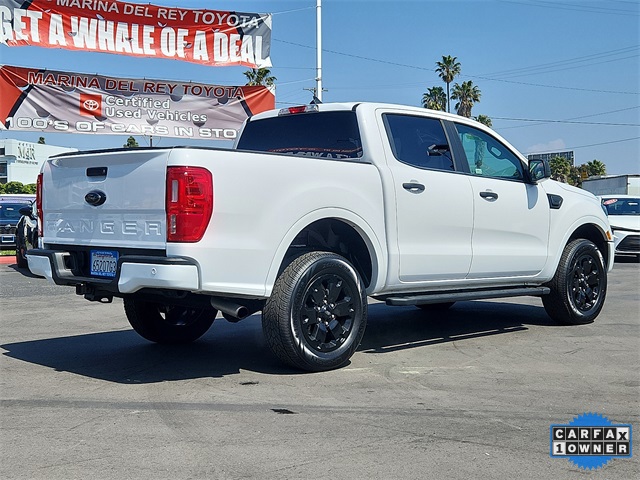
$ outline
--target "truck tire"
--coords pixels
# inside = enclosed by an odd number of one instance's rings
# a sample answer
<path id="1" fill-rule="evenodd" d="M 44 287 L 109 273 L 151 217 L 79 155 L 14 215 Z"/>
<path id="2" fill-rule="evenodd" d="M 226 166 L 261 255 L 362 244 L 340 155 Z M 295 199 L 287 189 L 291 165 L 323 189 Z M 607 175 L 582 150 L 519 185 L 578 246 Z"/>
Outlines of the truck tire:
<path id="1" fill-rule="evenodd" d="M 307 371 L 323 371 L 337 368 L 346 364 L 361 342 L 367 324 L 367 297 L 360 275 L 346 259 L 339 255 L 327 252 L 311 252 L 302 255 L 289 264 L 277 279 L 271 297 L 267 300 L 262 316 L 263 331 L 268 344 L 275 355 L 286 364 Z"/>
<path id="2" fill-rule="evenodd" d="M 124 307 L 127 318 L 134 330 L 141 336 L 149 341 L 161 344 L 183 344 L 193 342 L 202 336 L 211 326 L 218 311 L 212 308 L 196 308 L 164 305 L 159 303 L 132 298 L 124 298 Z"/>
<path id="3" fill-rule="evenodd" d="M 558 323 L 568 325 L 587 324 L 593 322 L 600 312 L 604 304 L 607 286 L 607 274 L 602 254 L 592 242 L 585 239 L 578 239 L 569 243 L 564 250 L 554 277 L 547 285 L 551 289 L 551 293 L 542 297 L 544 307 L 549 316 Z"/>
<path id="4" fill-rule="evenodd" d="M 26 248 L 22 245 L 16 245 L 16 263 L 18 268 L 23 268 L 23 269 L 28 267 L 28 262 L 25 254 L 26 252 Z"/>
<path id="5" fill-rule="evenodd" d="M 18 223 L 16 227 L 15 242 L 16 240 L 16 263 L 18 268 L 28 268 L 28 262 L 26 256 L 26 240 L 24 237 L 24 224 L 22 218 Z"/>

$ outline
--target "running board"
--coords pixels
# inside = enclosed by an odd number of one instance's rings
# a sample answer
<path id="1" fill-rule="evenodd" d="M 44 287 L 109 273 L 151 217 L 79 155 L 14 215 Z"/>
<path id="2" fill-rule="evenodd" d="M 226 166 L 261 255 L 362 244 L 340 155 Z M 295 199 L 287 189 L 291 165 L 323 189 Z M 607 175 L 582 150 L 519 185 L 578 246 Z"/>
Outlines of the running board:
<path id="1" fill-rule="evenodd" d="M 443 292 L 424 294 L 416 294 L 401 296 L 390 296 L 385 299 L 386 304 L 392 306 L 402 306 L 443 303 L 449 302 L 501 298 L 525 296 L 542 296 L 550 293 L 550 288 L 546 287 L 527 287 L 523 288 L 513 288 L 489 290 L 460 291 L 454 292 Z"/>

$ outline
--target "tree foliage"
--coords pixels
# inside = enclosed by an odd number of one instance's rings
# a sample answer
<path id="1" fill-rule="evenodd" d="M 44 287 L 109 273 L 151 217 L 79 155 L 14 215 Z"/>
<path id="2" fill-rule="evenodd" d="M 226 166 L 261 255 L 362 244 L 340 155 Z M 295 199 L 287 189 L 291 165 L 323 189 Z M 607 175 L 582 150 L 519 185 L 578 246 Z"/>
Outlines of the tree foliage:
<path id="1" fill-rule="evenodd" d="M 490 117 L 486 115 L 479 115 L 473 118 L 480 123 L 481 123 L 490 128 L 492 127 L 492 121 Z"/>
<path id="2" fill-rule="evenodd" d="M 457 114 L 471 119 L 471 111 L 474 104 L 480 101 L 481 95 L 480 89 L 470 81 L 465 81 L 461 84 L 455 83 L 453 89 L 450 99 L 458 100 L 455 106 Z"/>
<path id="3" fill-rule="evenodd" d="M 26 184 L 26 185 L 16 181 L 12 181 L 5 184 L 0 184 L 0 194 L 36 194 L 36 184 Z"/>
<path id="4" fill-rule="evenodd" d="M 549 162 L 551 171 L 552 179 L 565 183 L 568 183 L 570 173 L 572 167 L 570 162 L 566 158 L 559 156 L 554 156 Z"/>
<path id="5" fill-rule="evenodd" d="M 271 75 L 270 69 L 266 68 L 261 68 L 257 69 L 251 69 L 243 73 L 247 79 L 246 86 L 273 86 L 277 80 L 277 78 Z"/>
<path id="6" fill-rule="evenodd" d="M 582 181 L 592 176 L 606 175 L 606 165 L 602 162 L 598 160 L 593 160 L 584 164 L 576 166 L 571 165 L 569 161 L 563 157 L 557 156 L 550 159 L 550 165 L 553 179 L 578 187 L 582 187 Z"/>
<path id="7" fill-rule="evenodd" d="M 461 71 L 461 64 L 457 61 L 457 57 L 453 57 L 449 55 L 447 56 L 442 56 L 442 60 L 436 62 L 436 72 L 439 76 L 446 84 L 447 92 L 446 91 L 447 103 L 447 112 L 450 112 L 450 84 Z"/>
<path id="8" fill-rule="evenodd" d="M 602 176 L 606 175 L 606 165 L 602 162 L 596 159 L 587 162 L 586 166 L 588 175 L 591 176 Z"/>
<path id="9" fill-rule="evenodd" d="M 123 146 L 125 148 L 135 148 L 139 147 L 139 145 L 135 138 L 133 136 L 129 136 L 126 142 Z"/>
<path id="10" fill-rule="evenodd" d="M 422 103 L 423 107 L 434 110 L 443 111 L 446 109 L 447 97 L 445 92 L 442 87 L 437 86 L 428 89 L 426 93 L 424 93 L 422 99 Z"/>

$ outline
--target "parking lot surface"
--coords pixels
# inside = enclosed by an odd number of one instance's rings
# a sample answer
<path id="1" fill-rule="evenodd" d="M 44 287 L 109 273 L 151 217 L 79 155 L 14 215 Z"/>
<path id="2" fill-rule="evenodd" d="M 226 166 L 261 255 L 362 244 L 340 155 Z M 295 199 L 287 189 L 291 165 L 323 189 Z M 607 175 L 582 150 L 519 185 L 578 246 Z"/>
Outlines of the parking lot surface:
<path id="1" fill-rule="evenodd" d="M 608 300 L 596 323 L 583 326 L 557 326 L 548 318 L 538 298 L 461 302 L 445 313 L 430 314 L 413 307 L 389 307 L 379 303 L 370 304 L 369 324 L 362 344 L 346 368 L 322 373 L 301 373 L 282 366 L 270 353 L 263 339 L 259 314 L 233 325 L 219 317 L 205 337 L 190 346 L 168 347 L 148 343 L 131 331 L 119 299 L 110 304 L 89 303 L 69 288 L 57 287 L 5 263 L 0 265 L 0 478 L 6 479 L 337 479 L 489 478 L 494 479 L 625 479 L 640 478 L 640 300 L 640 263 L 622 259 L 610 274 Z M 566 459 L 550 458 L 550 424 L 566 424 L 582 413 L 597 412 L 615 423 L 633 424 L 636 438 L 631 459 L 613 459 L 604 467 L 587 473 Z"/>

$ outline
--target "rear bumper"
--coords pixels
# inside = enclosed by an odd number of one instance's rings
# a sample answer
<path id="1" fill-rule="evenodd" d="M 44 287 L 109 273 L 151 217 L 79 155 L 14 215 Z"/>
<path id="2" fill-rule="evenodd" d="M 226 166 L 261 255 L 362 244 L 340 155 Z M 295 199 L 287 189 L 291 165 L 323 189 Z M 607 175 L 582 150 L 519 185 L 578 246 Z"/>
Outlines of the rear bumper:
<path id="1" fill-rule="evenodd" d="M 118 260 L 117 272 L 115 278 L 105 278 L 79 275 L 74 267 L 71 252 L 43 249 L 28 250 L 27 258 L 30 270 L 33 274 L 43 276 L 57 285 L 75 286 L 80 285 L 90 285 L 102 291 L 116 295 L 133 293 L 143 288 L 181 290 L 195 292 L 200 290 L 200 274 L 198 265 L 194 260 L 180 257 L 167 257 L 136 255 L 122 255 Z"/>

